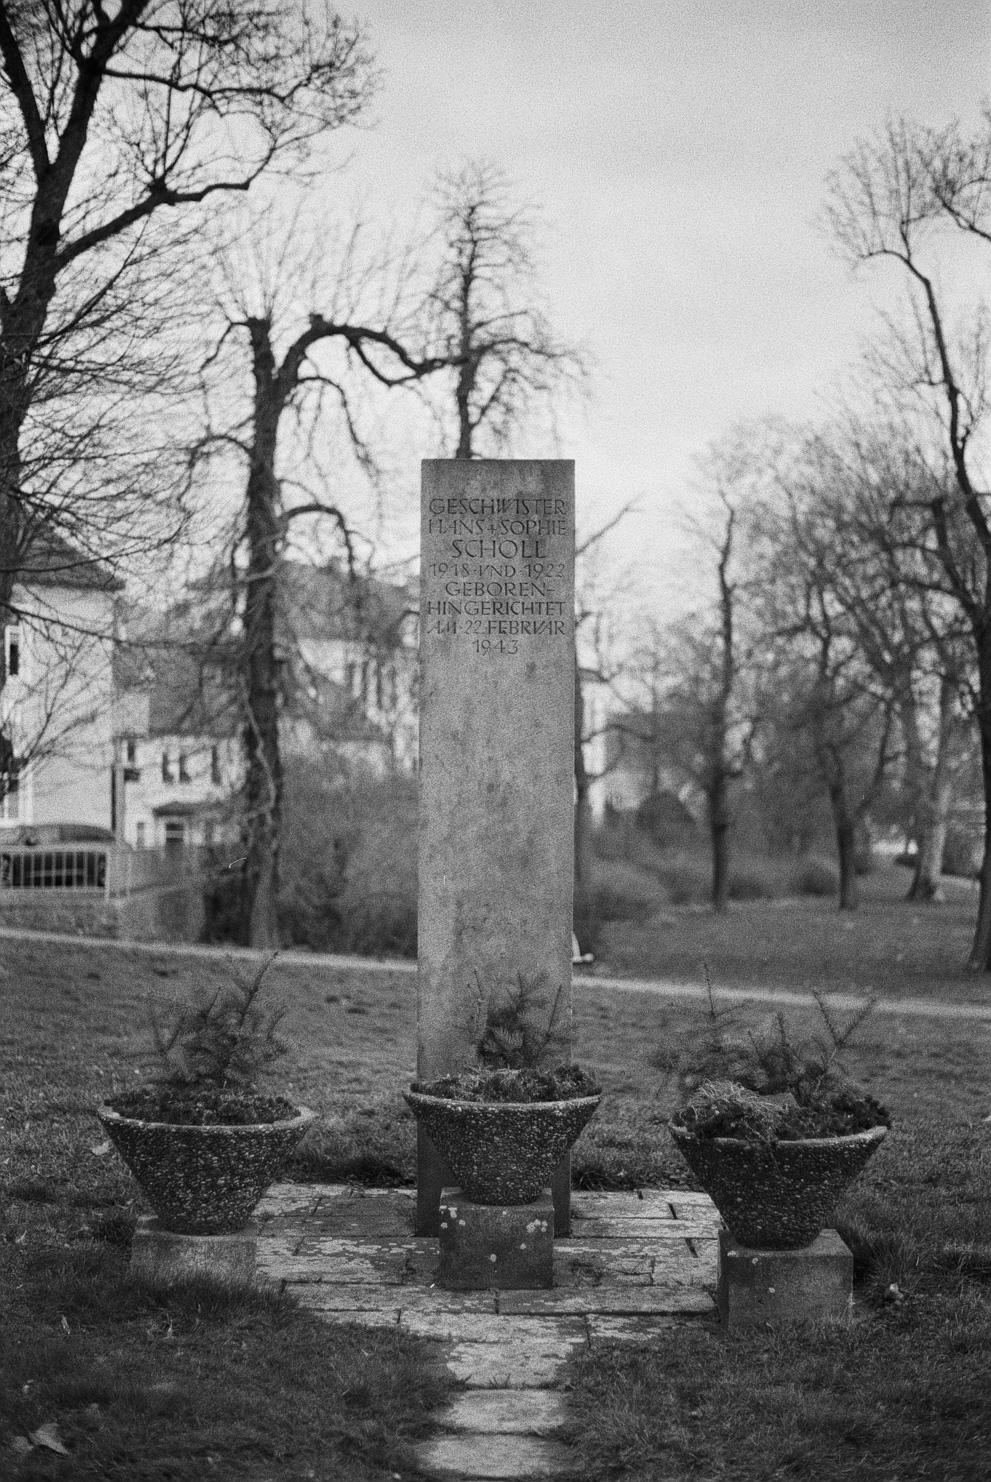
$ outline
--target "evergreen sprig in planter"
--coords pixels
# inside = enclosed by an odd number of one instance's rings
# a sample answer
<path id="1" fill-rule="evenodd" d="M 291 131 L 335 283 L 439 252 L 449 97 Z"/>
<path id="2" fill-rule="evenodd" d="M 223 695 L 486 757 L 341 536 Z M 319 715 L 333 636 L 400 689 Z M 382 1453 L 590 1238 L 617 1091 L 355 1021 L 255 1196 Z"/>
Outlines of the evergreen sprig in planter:
<path id="1" fill-rule="evenodd" d="M 154 1043 L 160 1072 L 148 1085 L 113 1096 L 96 1114 L 150 1203 L 163 1229 L 181 1234 L 204 1235 L 229 1234 L 243 1229 L 268 1186 L 276 1179 L 314 1118 L 314 1113 L 281 1097 L 259 1093 L 257 1076 L 289 1048 L 277 1032 L 285 1010 L 279 1007 L 265 1011 L 257 1003 L 262 980 L 273 958 L 269 958 L 249 984 L 236 983 L 198 1001 L 176 1004 L 165 1028 L 153 1018 Z"/>
<path id="2" fill-rule="evenodd" d="M 829 1221 L 839 1197 L 881 1145 L 891 1122 L 887 1110 L 851 1080 L 839 1062 L 839 1054 L 874 1005 L 868 1002 L 843 1029 L 835 1022 L 822 995 L 815 995 L 826 1033 L 796 1041 L 780 1013 L 761 1032 L 739 1030 L 737 1009 L 717 1010 L 710 984 L 708 1011 L 703 1028 L 690 1031 L 665 1068 L 677 1068 L 689 1098 L 669 1122 L 670 1133 L 701 1187 L 711 1198 L 735 1240 L 744 1247 L 793 1250 L 811 1245 Z"/>

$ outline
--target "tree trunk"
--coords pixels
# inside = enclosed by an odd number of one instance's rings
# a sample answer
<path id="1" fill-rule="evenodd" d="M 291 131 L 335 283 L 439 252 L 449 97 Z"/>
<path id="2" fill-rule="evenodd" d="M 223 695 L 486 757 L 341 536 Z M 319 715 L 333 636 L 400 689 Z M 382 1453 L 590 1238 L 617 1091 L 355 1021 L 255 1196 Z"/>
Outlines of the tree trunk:
<path id="1" fill-rule="evenodd" d="M 712 861 L 712 885 L 711 896 L 713 909 L 717 912 L 725 912 L 728 906 L 729 876 L 729 845 L 730 823 L 728 804 L 728 778 L 721 770 L 712 780 L 708 800 L 708 804 Z"/>
<path id="2" fill-rule="evenodd" d="M 837 854 L 839 870 L 839 897 L 838 906 L 840 910 L 853 910 L 859 907 L 859 884 L 856 869 L 856 821 L 849 808 L 844 784 L 840 781 L 830 786 L 829 793 L 837 844 Z"/>
<path id="3" fill-rule="evenodd" d="M 580 918 L 588 916 L 592 908 L 591 867 L 591 831 L 590 780 L 585 764 L 583 745 L 584 707 L 581 672 L 576 657 L 575 666 L 574 736 L 575 807 L 574 822 L 574 914 Z"/>
<path id="4" fill-rule="evenodd" d="M 982 665 L 982 691 L 978 709 L 984 802 L 984 851 L 979 877 L 979 900 L 977 921 L 968 964 L 973 971 L 991 972 L 991 689 L 987 684 Z M 987 667 L 991 670 L 991 653 L 986 658 Z"/>
<path id="5" fill-rule="evenodd" d="M 918 850 L 914 872 L 907 899 L 917 903 L 939 902 L 945 898 L 942 886 L 942 869 L 947 833 L 949 812 L 954 789 L 949 778 L 942 776 L 928 800 L 918 833 Z"/>
<path id="6" fill-rule="evenodd" d="M 274 366 L 268 321 L 250 320 L 255 385 L 254 436 L 246 495 L 246 526 L 248 561 L 243 617 L 243 657 L 241 678 L 244 716 L 243 741 L 245 759 L 244 810 L 246 855 L 242 874 L 241 939 L 255 947 L 278 945 L 277 910 L 278 868 L 283 782 L 278 730 L 280 676 L 276 644 L 277 575 L 279 555 L 279 489 L 275 468 L 280 405 L 274 377 Z"/>
<path id="7" fill-rule="evenodd" d="M 917 854 L 914 872 L 907 899 L 917 903 L 937 902 L 944 898 L 941 880 L 949 814 L 953 796 L 955 771 L 959 760 L 960 728 L 961 723 L 956 711 L 956 685 L 948 674 L 941 678 L 935 756 L 929 771 L 919 762 L 915 789 L 917 826 L 916 831 Z"/>

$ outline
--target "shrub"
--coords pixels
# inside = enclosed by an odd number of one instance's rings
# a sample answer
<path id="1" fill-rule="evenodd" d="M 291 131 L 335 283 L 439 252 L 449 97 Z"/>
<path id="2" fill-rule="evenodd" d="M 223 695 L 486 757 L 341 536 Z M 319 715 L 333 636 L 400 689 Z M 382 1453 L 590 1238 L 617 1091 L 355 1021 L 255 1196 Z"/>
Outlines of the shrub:
<path id="1" fill-rule="evenodd" d="M 326 775 L 314 766 L 296 763 L 287 774 L 279 913 L 282 939 L 314 949 L 411 956 L 416 954 L 416 779 L 403 775 Z"/>
<path id="2" fill-rule="evenodd" d="M 644 921 L 664 905 L 664 896 L 655 877 L 644 869 L 620 859 L 593 861 L 593 875 L 590 895 L 593 912 L 601 921 L 623 920 Z"/>
<path id="3" fill-rule="evenodd" d="M 839 875 L 836 866 L 829 861 L 817 856 L 811 856 L 798 863 L 793 879 L 793 889 L 800 895 L 814 897 L 830 897 L 837 893 L 839 886 Z"/>
<path id="4" fill-rule="evenodd" d="M 674 793 L 661 791 L 650 795 L 637 807 L 635 819 L 638 830 L 646 834 L 655 847 L 660 849 L 690 845 L 697 842 L 700 836 L 699 826 L 688 809 Z"/>
<path id="5" fill-rule="evenodd" d="M 780 873 L 770 862 L 749 857 L 735 864 L 731 857 L 728 885 L 728 895 L 731 900 L 744 901 L 776 898 L 780 893 Z"/>
<path id="6" fill-rule="evenodd" d="M 658 880 L 664 889 L 670 904 L 679 906 L 703 904 L 711 900 L 711 864 L 701 855 L 678 852 L 666 858 L 656 872 Z"/>

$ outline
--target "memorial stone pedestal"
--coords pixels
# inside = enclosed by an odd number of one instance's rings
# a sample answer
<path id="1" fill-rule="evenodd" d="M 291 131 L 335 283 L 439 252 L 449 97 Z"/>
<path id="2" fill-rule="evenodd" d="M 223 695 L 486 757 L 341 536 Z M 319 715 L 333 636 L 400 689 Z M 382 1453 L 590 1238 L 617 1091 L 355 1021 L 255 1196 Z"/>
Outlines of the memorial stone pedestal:
<path id="1" fill-rule="evenodd" d="M 719 1233 L 717 1304 L 722 1323 L 728 1330 L 813 1319 L 849 1320 L 852 1314 L 853 1255 L 834 1228 L 823 1230 L 811 1246 L 788 1250 L 741 1247 L 724 1228 Z"/>
<path id="2" fill-rule="evenodd" d="M 420 627 L 420 741 L 417 1079 L 433 1081 L 472 1062 L 490 1003 L 524 983 L 549 1006 L 558 1003 L 557 1027 L 570 1043 L 574 833 L 574 463 L 564 460 L 425 460 L 422 469 Z M 456 1181 L 421 1128 L 418 1135 L 417 1234 L 437 1236 L 440 1193 Z M 570 1162 L 565 1160 L 553 1177 L 556 1234 L 569 1231 Z"/>
<path id="3" fill-rule="evenodd" d="M 156 1286 L 169 1286 L 179 1281 L 202 1278 L 233 1285 L 250 1285 L 256 1277 L 256 1236 L 251 1230 L 221 1235 L 191 1235 L 164 1230 L 154 1216 L 140 1216 L 132 1241 L 129 1276 Z"/>
<path id="4" fill-rule="evenodd" d="M 464 1199 L 459 1188 L 445 1188 L 441 1194 L 439 1239 L 440 1253 L 437 1286 L 453 1291 L 497 1290 L 532 1290 L 553 1286 L 554 1211 L 551 1188 L 547 1187 L 538 1201 L 518 1206 L 481 1205 Z"/>

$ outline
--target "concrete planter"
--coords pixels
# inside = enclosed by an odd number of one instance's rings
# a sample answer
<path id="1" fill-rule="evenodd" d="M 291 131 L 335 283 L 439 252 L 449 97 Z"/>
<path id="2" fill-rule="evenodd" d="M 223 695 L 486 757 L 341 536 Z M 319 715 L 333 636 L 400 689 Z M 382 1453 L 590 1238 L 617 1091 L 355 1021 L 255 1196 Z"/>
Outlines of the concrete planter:
<path id="1" fill-rule="evenodd" d="M 107 1105 L 99 1107 L 96 1114 L 149 1201 L 164 1230 L 182 1234 L 201 1235 L 229 1234 L 243 1229 L 267 1188 L 274 1182 L 316 1114 L 301 1106 L 293 1119 L 246 1125 L 177 1125 L 122 1116 Z"/>
<path id="2" fill-rule="evenodd" d="M 737 1243 L 746 1247 L 775 1250 L 797 1249 L 811 1245 L 828 1222 L 840 1193 L 858 1176 L 889 1130 L 883 1126 L 844 1136 L 763 1143 L 731 1138 L 708 1138 L 672 1125 L 668 1130 L 705 1193 L 709 1194 Z"/>
<path id="3" fill-rule="evenodd" d="M 602 1095 L 550 1102 L 510 1103 L 459 1101 L 410 1091 L 403 1095 L 466 1198 L 478 1204 L 512 1206 L 538 1201 L 556 1166 L 561 1162 L 597 1109 Z"/>

